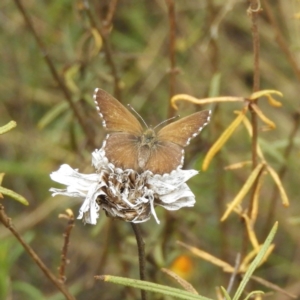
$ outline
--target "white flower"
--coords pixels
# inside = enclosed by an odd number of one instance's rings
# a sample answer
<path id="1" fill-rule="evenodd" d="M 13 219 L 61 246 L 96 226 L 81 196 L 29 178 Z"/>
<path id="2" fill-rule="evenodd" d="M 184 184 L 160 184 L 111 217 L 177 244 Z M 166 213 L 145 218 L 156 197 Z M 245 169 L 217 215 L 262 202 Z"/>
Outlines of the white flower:
<path id="1" fill-rule="evenodd" d="M 76 197 L 85 199 L 79 211 L 78 219 L 83 219 L 84 223 L 96 224 L 101 209 L 105 211 L 108 216 L 113 217 L 120 218 L 126 221 L 137 223 L 147 221 L 153 214 L 158 224 L 159 222 L 155 212 L 155 206 L 159 205 L 169 210 L 177 210 L 183 207 L 192 207 L 195 203 L 195 197 L 185 182 L 190 178 L 199 173 L 194 170 L 186 170 L 178 169 L 173 171 L 169 174 L 159 175 L 153 175 L 151 172 L 147 171 L 140 174 L 130 169 L 122 170 L 109 163 L 105 156 L 104 150 L 95 150 L 92 154 L 92 163 L 96 170 L 96 173 L 90 174 L 80 174 L 77 169 L 72 169 L 69 165 L 63 164 L 58 171 L 54 172 L 50 175 L 51 179 L 59 183 L 66 185 L 66 189 L 61 189 L 51 188 L 52 196 L 60 194 L 72 197 Z"/>

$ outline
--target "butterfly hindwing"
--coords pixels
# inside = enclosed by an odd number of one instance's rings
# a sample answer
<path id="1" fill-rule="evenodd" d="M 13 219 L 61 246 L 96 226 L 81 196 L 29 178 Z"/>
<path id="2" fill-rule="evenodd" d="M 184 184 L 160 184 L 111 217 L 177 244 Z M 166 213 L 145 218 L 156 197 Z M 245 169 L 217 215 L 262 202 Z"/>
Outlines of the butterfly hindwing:
<path id="1" fill-rule="evenodd" d="M 204 110 L 183 118 L 164 127 L 158 132 L 157 136 L 159 140 L 172 142 L 183 147 L 189 144 L 190 140 L 199 134 L 204 127 L 208 124 L 210 117 L 210 110 Z"/>
<path id="2" fill-rule="evenodd" d="M 137 118 L 130 113 L 121 103 L 108 93 L 101 89 L 97 88 L 94 94 L 94 100 L 98 110 L 99 114 L 103 120 L 103 126 L 107 128 L 110 131 L 121 132 L 125 132 L 136 135 L 141 135 L 143 131 L 142 127 Z"/>
<path id="3" fill-rule="evenodd" d="M 149 170 L 155 174 L 162 174 L 169 173 L 177 168 L 182 166 L 183 162 L 183 156 L 184 152 L 182 147 L 174 143 L 166 141 L 159 141 L 151 151 L 151 154 L 145 166 L 145 170 Z"/>
<path id="4" fill-rule="evenodd" d="M 137 171 L 139 168 L 137 160 L 138 154 L 138 150 L 137 139 L 134 135 L 126 133 L 118 132 L 113 133 L 109 134 L 104 142 L 103 148 L 105 152 L 105 155 L 110 163 L 114 164 L 116 167 L 124 169 L 132 169 Z"/>

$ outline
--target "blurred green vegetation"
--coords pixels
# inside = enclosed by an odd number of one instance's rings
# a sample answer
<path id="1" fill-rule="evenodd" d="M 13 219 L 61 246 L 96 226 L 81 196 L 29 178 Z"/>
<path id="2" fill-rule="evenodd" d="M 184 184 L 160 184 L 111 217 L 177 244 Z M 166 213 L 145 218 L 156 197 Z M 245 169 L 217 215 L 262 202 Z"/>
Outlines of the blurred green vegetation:
<path id="1" fill-rule="evenodd" d="M 17 122 L 16 128 L 0 137 L 0 172 L 6 173 L 2 185 L 24 196 L 31 204 L 27 207 L 8 198 L 0 200 L 21 234 L 29 237 L 30 244 L 50 269 L 57 273 L 66 222 L 57 216 L 67 208 L 72 208 L 76 216 L 81 203 L 77 200 L 58 197 L 52 198 L 48 189 L 58 185 L 50 180 L 49 174 L 65 162 L 83 173 L 92 172 L 90 153 L 94 150 L 69 106 L 61 89 L 51 74 L 38 45 L 13 0 L 4 0 L 0 4 L 1 47 L 0 88 L 0 127 L 12 120 Z M 259 142 L 269 163 L 278 171 L 284 166 L 286 170 L 282 181 L 291 202 L 290 208 L 284 208 L 279 201 L 271 202 L 274 182 L 266 177 L 261 191 L 258 218 L 255 229 L 260 242 L 264 240 L 275 220 L 279 220 L 279 229 L 275 239 L 276 249 L 267 262 L 255 274 L 295 294 L 300 294 L 299 193 L 299 133 L 295 135 L 289 156 L 284 154 L 296 121 L 295 115 L 299 110 L 299 78 L 295 73 L 296 66 L 291 63 L 275 41 L 276 31 L 263 9 L 258 22 L 261 43 L 260 63 L 261 73 L 261 89 L 275 89 L 284 93 L 282 108 L 270 107 L 266 101 L 259 101 L 259 106 L 278 127 L 272 131 L 259 131 Z M 153 219 L 141 225 L 146 244 L 146 251 L 148 259 L 147 278 L 151 281 L 172 286 L 177 285 L 158 269 L 169 266 L 175 258 L 188 252 L 176 244 L 176 240 L 198 247 L 234 265 L 244 239 L 242 222 L 238 216 L 233 214 L 223 224 L 219 221 L 228 203 L 234 198 L 250 173 L 250 167 L 231 171 L 223 170 L 226 165 L 251 159 L 251 141 L 246 130 L 240 127 L 211 164 L 208 170 L 190 180 L 189 185 L 195 194 L 197 202 L 195 207 L 174 212 L 166 212 L 161 208 L 157 208 L 160 226 Z M 253 59 L 251 24 L 246 12 L 249 4 L 244 1 L 197 0 L 187 1 L 179 0 L 175 2 L 176 18 L 176 66 L 180 71 L 176 78 L 175 92 L 188 94 L 200 98 L 226 95 L 247 97 L 252 93 Z M 148 124 L 155 125 L 167 118 L 169 101 L 169 26 L 167 6 L 163 0 L 149 1 L 125 0 L 118 3 L 107 38 L 120 83 L 122 104 L 130 103 L 143 117 Z M 100 87 L 113 95 L 115 79 L 103 47 L 98 54 L 99 37 L 91 32 L 91 25 L 81 1 L 48 1 L 26 0 L 23 4 L 58 73 L 66 85 L 72 98 L 84 120 L 96 146 L 100 148 L 105 132 L 93 104 L 92 97 L 95 88 Z M 71 236 L 67 270 L 67 285 L 77 299 L 140 299 L 139 291 L 101 282 L 95 282 L 92 276 L 102 274 L 138 278 L 138 264 L 136 244 L 130 224 L 107 218 L 102 211 L 97 226 L 84 225 L 78 220 Z M 12 237 L 5 227 L 0 225 L 0 299 L 64 299 Z M 213 109 L 212 121 L 186 150 L 186 168 L 200 169 L 204 154 L 235 117 L 233 111 L 243 108 L 241 104 L 229 103 L 200 107 L 185 102 L 180 105 L 179 114 L 184 116 L 194 111 L 209 108 Z M 297 63 L 299 59 L 300 23 L 295 14 L 300 12 L 300 1 L 272 0 L 271 8 L 288 47 Z M 201 295 L 215 297 L 215 286 L 227 286 L 231 274 L 223 274 L 219 268 L 191 255 L 193 272 L 189 280 Z M 90 2 L 90 11 L 100 28 L 110 1 L 94 1 Z M 247 290 L 271 290 L 252 281 Z M 272 299 L 289 299 L 280 294 L 273 294 Z M 163 299 L 158 296 L 149 295 L 149 299 Z M 242 207 L 247 207 L 247 198 Z"/>

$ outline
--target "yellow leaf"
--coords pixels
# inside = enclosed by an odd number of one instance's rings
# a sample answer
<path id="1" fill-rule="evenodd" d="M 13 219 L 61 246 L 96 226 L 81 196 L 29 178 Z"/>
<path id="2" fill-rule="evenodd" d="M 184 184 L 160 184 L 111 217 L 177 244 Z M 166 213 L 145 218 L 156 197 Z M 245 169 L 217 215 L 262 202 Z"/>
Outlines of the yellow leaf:
<path id="1" fill-rule="evenodd" d="M 0 128 L 0 134 L 3 134 L 11 130 L 12 129 L 17 126 L 17 123 L 15 121 L 11 121 L 5 125 L 1 127 Z"/>
<path id="2" fill-rule="evenodd" d="M 269 104 L 275 107 L 279 107 L 282 106 L 281 102 L 278 101 L 274 99 L 271 95 L 271 94 L 275 94 L 280 96 L 283 97 L 283 94 L 280 92 L 276 90 L 264 90 L 253 93 L 249 98 L 249 100 L 255 100 L 258 98 L 265 96 L 268 100 Z"/>
<path id="3" fill-rule="evenodd" d="M 253 225 L 247 214 L 244 213 L 242 216 L 243 217 L 245 221 L 246 227 L 250 242 L 251 242 L 252 246 L 256 251 L 258 253 L 260 247 L 255 233 L 253 229 Z"/>
<path id="4" fill-rule="evenodd" d="M 252 108 L 260 119 L 268 125 L 271 129 L 275 129 L 276 127 L 275 123 L 266 117 L 260 109 L 255 103 L 252 103 L 251 106 Z"/>
<path id="5" fill-rule="evenodd" d="M 2 194 L 10 197 L 24 205 L 29 205 L 28 201 L 21 195 L 20 195 L 17 193 L 11 190 L 5 188 L 1 186 L 0 187 L 0 194 Z"/>
<path id="6" fill-rule="evenodd" d="M 204 159 L 202 167 L 202 170 L 206 171 L 211 161 L 216 154 L 223 146 L 232 134 L 242 121 L 245 116 L 246 110 L 247 112 L 247 108 L 246 106 L 243 110 L 237 117 L 226 129 L 218 139 L 209 150 Z"/>
<path id="7" fill-rule="evenodd" d="M 178 106 L 176 104 L 177 101 L 186 101 L 190 102 L 194 104 L 202 105 L 217 102 L 235 102 L 240 101 L 238 102 L 245 101 L 245 98 L 241 97 L 230 97 L 232 96 L 216 97 L 205 98 L 199 99 L 194 97 L 186 94 L 179 94 L 174 96 L 173 96 L 170 101 L 172 106 L 175 110 L 178 110 Z"/>
<path id="8" fill-rule="evenodd" d="M 259 195 L 262 185 L 263 180 L 264 178 L 263 174 L 258 178 L 258 182 L 256 188 L 254 192 L 253 204 L 250 219 L 251 217 L 251 222 L 252 226 L 254 226 L 258 213 Z"/>
<path id="9" fill-rule="evenodd" d="M 252 161 L 243 161 L 241 162 L 235 163 L 227 166 L 223 169 L 226 170 L 232 170 L 239 169 L 247 165 L 251 165 L 252 163 Z"/>
<path id="10" fill-rule="evenodd" d="M 229 204 L 227 209 L 223 215 L 221 219 L 221 221 L 224 221 L 229 215 L 236 206 L 240 204 L 245 196 L 248 192 L 252 186 L 257 177 L 264 165 L 265 164 L 261 163 L 256 166 L 256 167 L 251 173 L 247 180 L 237 195 L 231 203 Z"/>
<path id="11" fill-rule="evenodd" d="M 97 55 L 100 51 L 103 45 L 103 41 L 102 37 L 99 32 L 96 28 L 92 28 L 91 31 L 92 35 L 94 39 L 95 46 L 92 52 L 92 55 L 93 57 Z"/>
<path id="12" fill-rule="evenodd" d="M 258 266 L 260 266 L 265 262 L 266 262 L 268 258 L 273 251 L 275 247 L 275 245 L 273 244 L 271 244 L 265 254 L 262 260 L 261 261 Z"/>
<path id="13" fill-rule="evenodd" d="M 239 271 L 244 273 L 245 272 L 246 272 L 250 262 L 251 262 L 253 258 L 257 255 L 258 251 L 255 249 L 254 249 L 248 253 L 243 260 L 240 265 Z"/>
<path id="14" fill-rule="evenodd" d="M 76 75 L 78 75 L 80 68 L 80 63 L 75 63 L 65 70 L 64 74 L 65 82 L 69 90 L 76 94 L 77 92 L 78 94 L 80 90 L 75 82 Z"/>
<path id="15" fill-rule="evenodd" d="M 246 128 L 248 132 L 250 137 L 252 137 L 253 133 L 252 135 L 253 130 L 252 132 L 252 126 L 250 122 L 246 116 L 243 120 L 243 123 Z M 258 143 L 257 144 L 257 153 L 259 157 L 260 157 L 262 161 L 265 161 L 265 159 L 262 151 Z"/>
<path id="16" fill-rule="evenodd" d="M 289 205 L 289 202 L 288 197 L 282 184 L 280 179 L 278 175 L 273 168 L 268 165 L 267 164 L 267 169 L 269 173 L 273 179 L 279 190 L 281 196 L 282 202 L 282 204 L 286 207 L 290 206 Z"/>
<path id="17" fill-rule="evenodd" d="M 5 173 L 0 173 L 0 186 L 1 186 L 3 179 L 5 175 Z"/>

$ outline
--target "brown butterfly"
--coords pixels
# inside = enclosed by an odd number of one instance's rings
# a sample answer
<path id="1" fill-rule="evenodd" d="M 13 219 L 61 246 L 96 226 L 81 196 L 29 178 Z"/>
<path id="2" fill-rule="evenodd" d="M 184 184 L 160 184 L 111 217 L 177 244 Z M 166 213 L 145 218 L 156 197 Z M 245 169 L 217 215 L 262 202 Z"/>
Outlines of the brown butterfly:
<path id="1" fill-rule="evenodd" d="M 198 112 L 167 125 L 157 132 L 152 128 L 143 129 L 136 117 L 111 95 L 101 89 L 97 88 L 94 94 L 94 98 L 99 114 L 103 120 L 103 126 L 111 132 L 107 135 L 102 147 L 109 162 L 122 169 L 132 169 L 138 172 L 149 170 L 155 174 L 162 174 L 169 173 L 179 167 L 182 167 L 184 158 L 184 147 L 188 145 L 191 139 L 199 134 L 203 127 L 207 125 L 210 119 L 210 111 L 206 110 Z"/>

